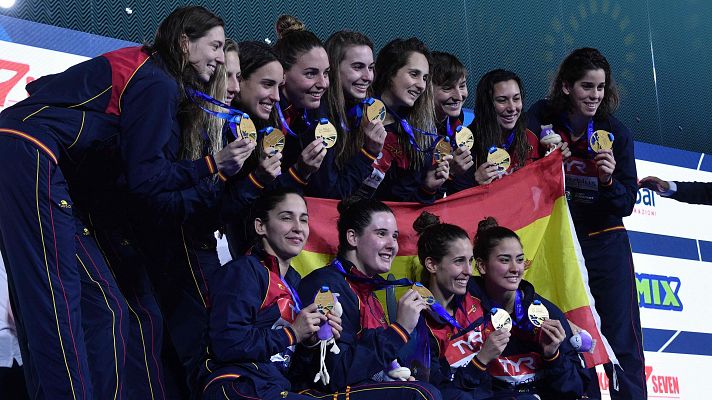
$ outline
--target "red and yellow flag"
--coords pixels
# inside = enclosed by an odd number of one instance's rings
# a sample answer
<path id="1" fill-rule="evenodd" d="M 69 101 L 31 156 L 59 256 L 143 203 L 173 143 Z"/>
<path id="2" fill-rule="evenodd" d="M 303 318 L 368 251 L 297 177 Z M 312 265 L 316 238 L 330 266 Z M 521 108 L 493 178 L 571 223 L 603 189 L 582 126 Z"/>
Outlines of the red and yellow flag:
<path id="1" fill-rule="evenodd" d="M 479 221 L 488 216 L 496 218 L 499 224 L 515 231 L 521 237 L 526 259 L 532 263 L 525 273 L 525 279 L 533 284 L 537 292 L 557 305 L 573 323 L 591 333 L 596 344 L 592 353 L 585 354 L 588 365 L 602 364 L 615 357 L 597 328 L 599 317 L 592 306 L 593 302 L 587 283 L 587 275 L 564 193 L 564 176 L 560 152 L 555 152 L 548 156 L 488 185 L 480 186 L 457 193 L 428 206 L 415 203 L 388 203 L 395 213 L 400 233 L 398 254 L 390 271 L 398 278 L 405 277 L 419 281 L 421 268 L 417 255 L 417 236 L 411 225 L 423 210 L 440 216 L 441 221 L 459 225 L 474 237 Z M 292 263 L 303 276 L 315 269 L 326 265 L 337 251 L 338 239 L 336 224 L 338 217 L 337 200 L 308 198 L 310 235 L 304 250 Z"/>

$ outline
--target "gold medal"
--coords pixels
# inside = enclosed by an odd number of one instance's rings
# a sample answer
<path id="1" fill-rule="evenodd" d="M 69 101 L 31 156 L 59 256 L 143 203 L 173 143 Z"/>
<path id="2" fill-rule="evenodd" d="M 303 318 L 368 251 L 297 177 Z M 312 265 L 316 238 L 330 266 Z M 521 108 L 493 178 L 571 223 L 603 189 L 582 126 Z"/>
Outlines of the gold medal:
<path id="1" fill-rule="evenodd" d="M 509 153 L 504 149 L 493 146 L 488 150 L 487 162 L 498 167 L 498 171 L 504 171 L 508 170 L 511 164 L 511 159 Z"/>
<path id="2" fill-rule="evenodd" d="M 412 289 L 418 293 L 426 302 L 429 306 L 435 303 L 434 295 L 432 293 L 429 289 L 424 286 L 420 282 L 416 282 L 412 287 Z"/>
<path id="3" fill-rule="evenodd" d="M 589 140 L 589 145 L 592 150 L 597 153 L 603 150 L 608 150 L 612 149 L 613 145 L 614 138 L 613 134 L 607 131 L 603 130 L 596 130 L 591 136 Z"/>
<path id="4" fill-rule="evenodd" d="M 512 320 L 510 315 L 503 309 L 494 307 L 491 311 L 491 320 L 494 330 L 500 330 L 511 331 L 512 325 Z"/>
<path id="5" fill-rule="evenodd" d="M 335 144 L 337 140 L 337 132 L 333 124 L 332 124 L 325 118 L 321 118 L 318 125 L 315 129 L 315 139 L 321 139 L 326 149 L 332 148 Z"/>
<path id="6" fill-rule="evenodd" d="M 530 322 L 536 327 L 540 327 L 543 321 L 549 318 L 549 313 L 547 308 L 538 300 L 534 300 L 528 308 L 528 317 Z"/>
<path id="7" fill-rule="evenodd" d="M 468 149 L 466 150 L 471 150 L 474 144 L 474 135 L 470 129 L 466 127 L 461 125 L 455 129 L 455 139 L 457 147 Z"/>
<path id="8" fill-rule="evenodd" d="M 365 112 L 366 118 L 366 123 L 377 119 L 382 122 L 386 116 L 386 110 L 385 106 L 383 102 L 377 99 L 373 98 L 369 98 L 366 103 L 366 108 Z"/>
<path id="9" fill-rule="evenodd" d="M 437 162 L 443 161 L 444 157 L 452 153 L 452 147 L 448 139 L 443 137 L 439 139 L 435 146 L 433 154 L 433 159 Z"/>
<path id="10" fill-rule="evenodd" d="M 250 118 L 248 114 L 243 114 L 239 125 L 239 129 L 243 138 L 248 138 L 256 142 L 257 140 L 257 130 L 254 123 Z"/>
<path id="11" fill-rule="evenodd" d="M 317 310 L 323 314 L 326 315 L 333 311 L 335 305 L 334 302 L 334 295 L 330 290 L 328 286 L 323 286 L 317 294 L 316 294 L 314 302 L 317 306 Z"/>
<path id="12" fill-rule="evenodd" d="M 285 144 L 285 138 L 283 132 L 280 130 L 275 128 L 269 127 L 266 131 L 265 135 L 262 140 L 262 144 L 264 149 L 271 147 L 275 149 L 275 151 L 280 152 L 284 150 Z"/>

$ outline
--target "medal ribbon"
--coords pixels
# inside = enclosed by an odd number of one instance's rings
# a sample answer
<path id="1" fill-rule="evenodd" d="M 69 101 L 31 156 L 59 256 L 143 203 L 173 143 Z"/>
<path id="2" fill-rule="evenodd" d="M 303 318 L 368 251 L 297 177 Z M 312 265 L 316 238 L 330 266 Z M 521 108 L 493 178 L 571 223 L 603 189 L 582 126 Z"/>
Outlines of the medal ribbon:
<path id="1" fill-rule="evenodd" d="M 594 133 L 594 127 L 593 118 L 591 118 L 588 123 L 587 126 L 587 132 L 586 130 L 587 136 L 587 148 L 589 153 L 592 154 L 596 154 L 590 146 L 591 139 Z M 574 132 L 573 128 L 570 126 L 564 114 L 562 114 L 561 118 L 564 122 L 564 124 L 568 131 L 572 133 Z"/>
<path id="2" fill-rule="evenodd" d="M 343 265 L 339 259 L 335 258 L 330 265 L 334 267 L 343 275 L 353 280 L 360 282 L 371 284 L 378 290 L 391 286 L 396 286 L 403 287 L 412 286 L 416 283 L 406 278 L 403 278 L 393 281 L 386 280 L 382 279 L 366 278 L 354 275 L 349 273 L 344 269 Z M 437 302 L 436 302 L 429 306 L 435 313 L 452 326 L 458 329 L 462 329 L 459 323 Z"/>
<path id="3" fill-rule="evenodd" d="M 504 150 L 509 151 L 509 150 L 512 145 L 515 138 L 516 130 L 512 130 L 508 136 L 505 142 L 502 147 L 503 147 Z"/>
<path id="4" fill-rule="evenodd" d="M 591 119 L 588 124 L 587 129 L 587 146 L 589 153 L 595 153 L 591 147 L 590 145 L 592 136 L 594 135 L 593 119 Z"/>
<path id="5" fill-rule="evenodd" d="M 515 319 L 515 323 L 521 320 L 524 316 L 524 312 L 522 302 L 522 293 L 518 288 L 515 292 L 514 307 Z M 492 301 L 494 307 L 505 309 L 499 304 Z"/>
<path id="6" fill-rule="evenodd" d="M 462 330 L 462 326 L 458 323 L 454 317 L 449 314 L 441 304 L 436 301 L 436 302 L 429 306 L 432 310 L 445 321 L 458 330 Z M 455 307 L 455 314 L 459 306 L 459 305 Z"/>
<path id="7" fill-rule="evenodd" d="M 438 137 L 437 133 L 428 132 L 417 128 L 412 128 L 408 122 L 407 119 L 403 118 L 389 107 L 387 105 L 386 108 L 395 118 L 399 120 L 401 126 L 408 136 L 408 140 L 411 145 L 416 151 L 421 152 L 426 152 L 430 151 L 434 148 L 435 142 L 428 151 L 424 151 L 422 150 L 415 140 L 414 129 L 419 133 L 423 135 L 436 138 Z"/>
<path id="8" fill-rule="evenodd" d="M 306 108 L 303 111 L 303 120 L 307 127 L 307 128 L 311 128 L 312 127 L 312 123 L 310 119 L 309 118 Z"/>
<path id="9" fill-rule="evenodd" d="M 373 104 L 375 99 L 372 97 L 368 97 L 363 100 L 359 102 L 348 110 L 347 114 L 347 118 L 354 119 L 355 123 L 353 126 L 359 126 L 363 117 L 363 108 L 369 106 Z M 344 121 L 341 121 L 342 128 L 347 132 L 350 132 L 350 129 Z"/>
<path id="10" fill-rule="evenodd" d="M 338 269 L 340 273 L 346 277 L 355 281 L 369 284 L 375 287 L 374 291 L 375 290 L 379 290 L 391 286 L 412 286 L 413 282 L 406 278 L 402 278 L 394 281 L 390 281 L 383 279 L 379 279 L 363 277 L 358 276 L 351 274 L 344 269 L 343 265 L 339 259 L 335 258 L 330 265 Z"/>
<path id="11" fill-rule="evenodd" d="M 222 102 L 203 92 L 190 88 L 186 88 L 186 93 L 191 100 L 200 108 L 207 113 L 211 115 L 224 120 L 228 123 L 234 139 L 237 140 L 237 126 L 241 121 L 242 118 L 249 118 L 249 115 Z M 227 110 L 227 112 L 219 112 L 208 109 L 199 104 L 195 100 L 196 98 L 207 102 Z"/>
<path id="12" fill-rule="evenodd" d="M 300 299 L 297 293 L 287 282 L 283 277 L 278 275 L 279 277 L 282 282 L 285 286 L 292 297 L 294 301 L 295 304 L 294 309 L 295 314 L 298 314 L 302 308 L 302 304 Z"/>
<path id="13" fill-rule="evenodd" d="M 280 121 L 283 129 L 285 131 L 290 135 L 294 137 L 298 137 L 298 135 L 292 131 L 284 116 L 283 112 L 279 103 L 278 101 L 275 105 L 278 115 Z"/>
<path id="14" fill-rule="evenodd" d="M 273 127 L 269 126 L 266 127 L 257 131 L 258 134 L 267 135 L 269 135 L 274 129 Z"/>

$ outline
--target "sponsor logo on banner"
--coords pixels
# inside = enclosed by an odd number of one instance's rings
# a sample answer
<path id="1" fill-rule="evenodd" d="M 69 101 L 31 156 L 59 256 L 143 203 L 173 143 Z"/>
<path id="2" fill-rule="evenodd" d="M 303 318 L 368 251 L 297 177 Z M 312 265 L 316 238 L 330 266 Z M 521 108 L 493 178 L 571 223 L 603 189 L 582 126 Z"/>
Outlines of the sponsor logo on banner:
<path id="1" fill-rule="evenodd" d="M 658 195 L 653 191 L 649 189 L 645 188 L 640 188 L 637 193 L 636 203 L 634 207 L 633 214 L 653 217 L 657 215 L 656 204 L 656 198 Z"/>
<path id="2" fill-rule="evenodd" d="M 645 369 L 646 381 L 648 389 L 648 395 L 650 398 L 673 399 L 680 399 L 680 381 L 678 375 L 669 375 L 654 373 L 654 367 L 650 365 L 646 365 Z M 610 383 L 604 371 L 600 368 L 597 372 L 599 386 L 604 397 L 608 398 L 610 391 Z"/>
<path id="3" fill-rule="evenodd" d="M 25 89 L 26 85 L 39 77 L 64 71 L 71 66 L 87 59 L 86 57 L 39 48 L 0 40 L 0 110 L 10 106 L 25 99 L 28 95 Z"/>
<path id="4" fill-rule="evenodd" d="M 636 284 L 639 297 L 639 301 L 640 307 L 664 310 L 679 311 L 683 311 L 683 304 L 678 294 L 680 289 L 681 283 L 680 279 L 676 277 L 636 273 Z"/>
<path id="5" fill-rule="evenodd" d="M 4 59 L 0 59 L 0 108 L 4 107 L 9 93 L 13 89 L 19 84 L 25 85 L 33 81 L 35 78 L 30 76 L 26 76 L 30 69 L 30 65 L 25 63 L 20 63 Z"/>

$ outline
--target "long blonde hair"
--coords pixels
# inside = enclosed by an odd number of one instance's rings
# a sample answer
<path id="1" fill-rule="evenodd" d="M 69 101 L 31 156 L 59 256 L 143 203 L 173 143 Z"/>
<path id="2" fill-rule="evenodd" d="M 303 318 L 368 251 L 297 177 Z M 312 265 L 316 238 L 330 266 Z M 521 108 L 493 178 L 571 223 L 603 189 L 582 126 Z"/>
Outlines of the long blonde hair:
<path id="1" fill-rule="evenodd" d="M 350 123 L 347 113 L 347 104 L 340 76 L 340 65 L 345 56 L 348 49 L 357 46 L 366 46 L 373 50 L 373 45 L 369 38 L 362 33 L 343 30 L 331 35 L 324 44 L 329 58 L 330 68 L 330 85 L 327 90 L 326 97 L 328 106 L 329 118 L 336 127 L 339 137 L 335 146 L 336 154 L 335 162 L 338 169 L 342 169 L 348 161 L 360 151 L 364 144 L 363 133 L 360 126 L 353 128 Z M 369 86 L 368 95 L 372 92 Z"/>
<path id="2" fill-rule="evenodd" d="M 186 159 L 195 160 L 203 157 L 208 154 L 214 155 L 222 149 L 224 145 L 223 140 L 223 128 L 226 121 L 201 110 L 196 116 L 196 121 L 185 128 L 183 132 L 182 139 L 181 158 Z M 207 94 L 216 99 L 224 102 L 227 91 L 227 69 L 225 65 L 218 63 L 215 72 L 208 83 L 207 88 Z M 226 112 L 221 107 L 196 99 L 203 108 L 218 112 Z M 227 53 L 231 51 L 238 52 L 238 47 L 234 41 L 227 38 L 223 52 Z"/>
<path id="3" fill-rule="evenodd" d="M 391 86 L 393 78 L 401 68 L 405 66 L 411 53 L 420 53 L 424 55 L 429 65 L 432 64 L 430 52 L 423 42 L 416 38 L 404 39 L 399 38 L 388 43 L 378 54 L 375 67 L 375 79 L 373 85 L 376 94 L 380 95 Z M 406 119 L 413 129 L 416 143 L 424 151 L 430 148 L 434 141 L 433 137 L 417 132 L 419 131 L 436 132 L 434 101 L 432 79 L 428 77 L 425 90 L 410 109 L 401 117 Z M 425 157 L 423 152 L 419 152 L 411 146 L 407 134 L 398 122 L 396 130 L 399 144 L 411 160 L 409 168 L 416 169 L 423 166 Z"/>

